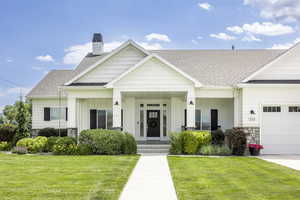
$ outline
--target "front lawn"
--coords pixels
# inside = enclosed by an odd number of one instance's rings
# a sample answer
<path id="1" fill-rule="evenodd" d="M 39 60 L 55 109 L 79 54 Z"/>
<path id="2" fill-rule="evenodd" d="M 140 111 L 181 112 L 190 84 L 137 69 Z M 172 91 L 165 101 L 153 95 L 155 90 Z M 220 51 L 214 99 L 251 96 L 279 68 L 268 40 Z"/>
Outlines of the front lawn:
<path id="1" fill-rule="evenodd" d="M 255 158 L 239 157 L 223 157 L 219 158 L 195 157 L 182 157 L 170 156 L 168 159 L 173 179 L 178 197 L 181 200 L 293 200 L 300 199 L 300 172 Z"/>
<path id="2" fill-rule="evenodd" d="M 0 197 L 4 200 L 45 200 L 56 199 L 73 200 L 86 199 L 117 200 L 133 169 L 139 157 L 137 156 L 51 156 L 29 155 L 10 155 L 0 154 Z"/>

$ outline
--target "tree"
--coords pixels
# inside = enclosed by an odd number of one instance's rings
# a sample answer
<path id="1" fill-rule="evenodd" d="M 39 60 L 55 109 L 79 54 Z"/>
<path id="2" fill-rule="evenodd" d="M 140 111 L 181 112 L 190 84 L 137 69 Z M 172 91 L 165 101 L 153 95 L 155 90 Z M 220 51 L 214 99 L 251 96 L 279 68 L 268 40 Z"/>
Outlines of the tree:
<path id="1" fill-rule="evenodd" d="M 29 115 L 30 117 L 29 110 L 26 106 L 23 101 L 20 101 L 15 104 L 17 109 L 16 117 L 15 119 L 17 123 L 16 134 L 14 139 L 14 143 L 15 145 L 17 141 L 23 138 L 31 136 L 30 135 L 30 121 L 28 118 Z"/>
<path id="2" fill-rule="evenodd" d="M 18 109 L 20 102 L 21 101 L 16 101 L 15 104 L 11 105 L 6 105 L 3 110 L 3 119 L 5 123 L 9 123 L 17 125 L 17 120 Z M 28 122 L 28 128 L 31 129 L 31 120 L 32 106 L 31 102 L 27 102 L 23 103 L 24 106 L 26 111 L 25 113 L 25 117 Z"/>

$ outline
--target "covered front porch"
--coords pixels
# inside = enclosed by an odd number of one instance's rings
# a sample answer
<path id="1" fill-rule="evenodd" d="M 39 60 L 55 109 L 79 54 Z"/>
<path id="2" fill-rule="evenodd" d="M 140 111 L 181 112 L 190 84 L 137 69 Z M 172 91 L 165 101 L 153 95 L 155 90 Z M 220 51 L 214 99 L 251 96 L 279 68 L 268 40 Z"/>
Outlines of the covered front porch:
<path id="1" fill-rule="evenodd" d="M 70 92 L 68 98 L 69 116 L 68 127 L 80 134 L 82 130 L 99 128 L 108 129 L 119 129 L 133 134 L 138 141 L 155 140 L 168 141 L 169 137 L 172 132 L 179 132 L 185 129 L 208 130 L 215 130 L 218 128 L 225 130 L 234 127 L 234 100 L 233 96 L 214 97 L 211 95 L 198 97 L 190 95 L 189 91 L 132 91 L 108 90 L 86 92 L 86 94 Z M 71 117 L 72 113 L 75 114 Z"/>

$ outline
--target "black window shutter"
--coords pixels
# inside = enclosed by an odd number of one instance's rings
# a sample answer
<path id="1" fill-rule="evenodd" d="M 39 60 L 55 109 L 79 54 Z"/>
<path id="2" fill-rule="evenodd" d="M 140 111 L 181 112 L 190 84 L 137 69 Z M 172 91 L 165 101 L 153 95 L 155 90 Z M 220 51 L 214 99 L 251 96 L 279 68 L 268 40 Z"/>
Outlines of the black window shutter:
<path id="1" fill-rule="evenodd" d="M 90 129 L 96 129 L 97 127 L 96 128 L 97 124 L 97 110 L 90 110 Z"/>
<path id="2" fill-rule="evenodd" d="M 66 115 L 65 118 L 67 122 L 68 120 L 68 108 L 66 106 Z"/>
<path id="3" fill-rule="evenodd" d="M 50 121 L 50 108 L 48 107 L 44 107 L 44 121 Z"/>

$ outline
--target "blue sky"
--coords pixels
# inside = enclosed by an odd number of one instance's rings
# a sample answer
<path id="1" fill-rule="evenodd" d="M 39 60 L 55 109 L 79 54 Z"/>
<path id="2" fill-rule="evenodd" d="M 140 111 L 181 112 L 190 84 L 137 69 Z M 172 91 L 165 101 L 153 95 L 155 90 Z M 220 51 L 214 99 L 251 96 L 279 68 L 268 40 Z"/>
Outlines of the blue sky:
<path id="1" fill-rule="evenodd" d="M 147 48 L 162 49 L 229 49 L 234 44 L 237 49 L 288 48 L 299 40 L 300 4 L 299 0 L 229 0 L 223 1 L 203 0 L 100 0 L 45 0 L 41 1 L 35 0 L 9 0 L 1 2 L 0 17 L 0 112 L 5 105 L 14 103 L 20 93 L 18 87 L 22 87 L 24 92 L 28 92 L 47 72 L 53 69 L 72 69 L 90 49 L 91 36 L 95 32 L 101 32 L 104 38 L 106 52 L 111 50 L 130 38 Z"/>

